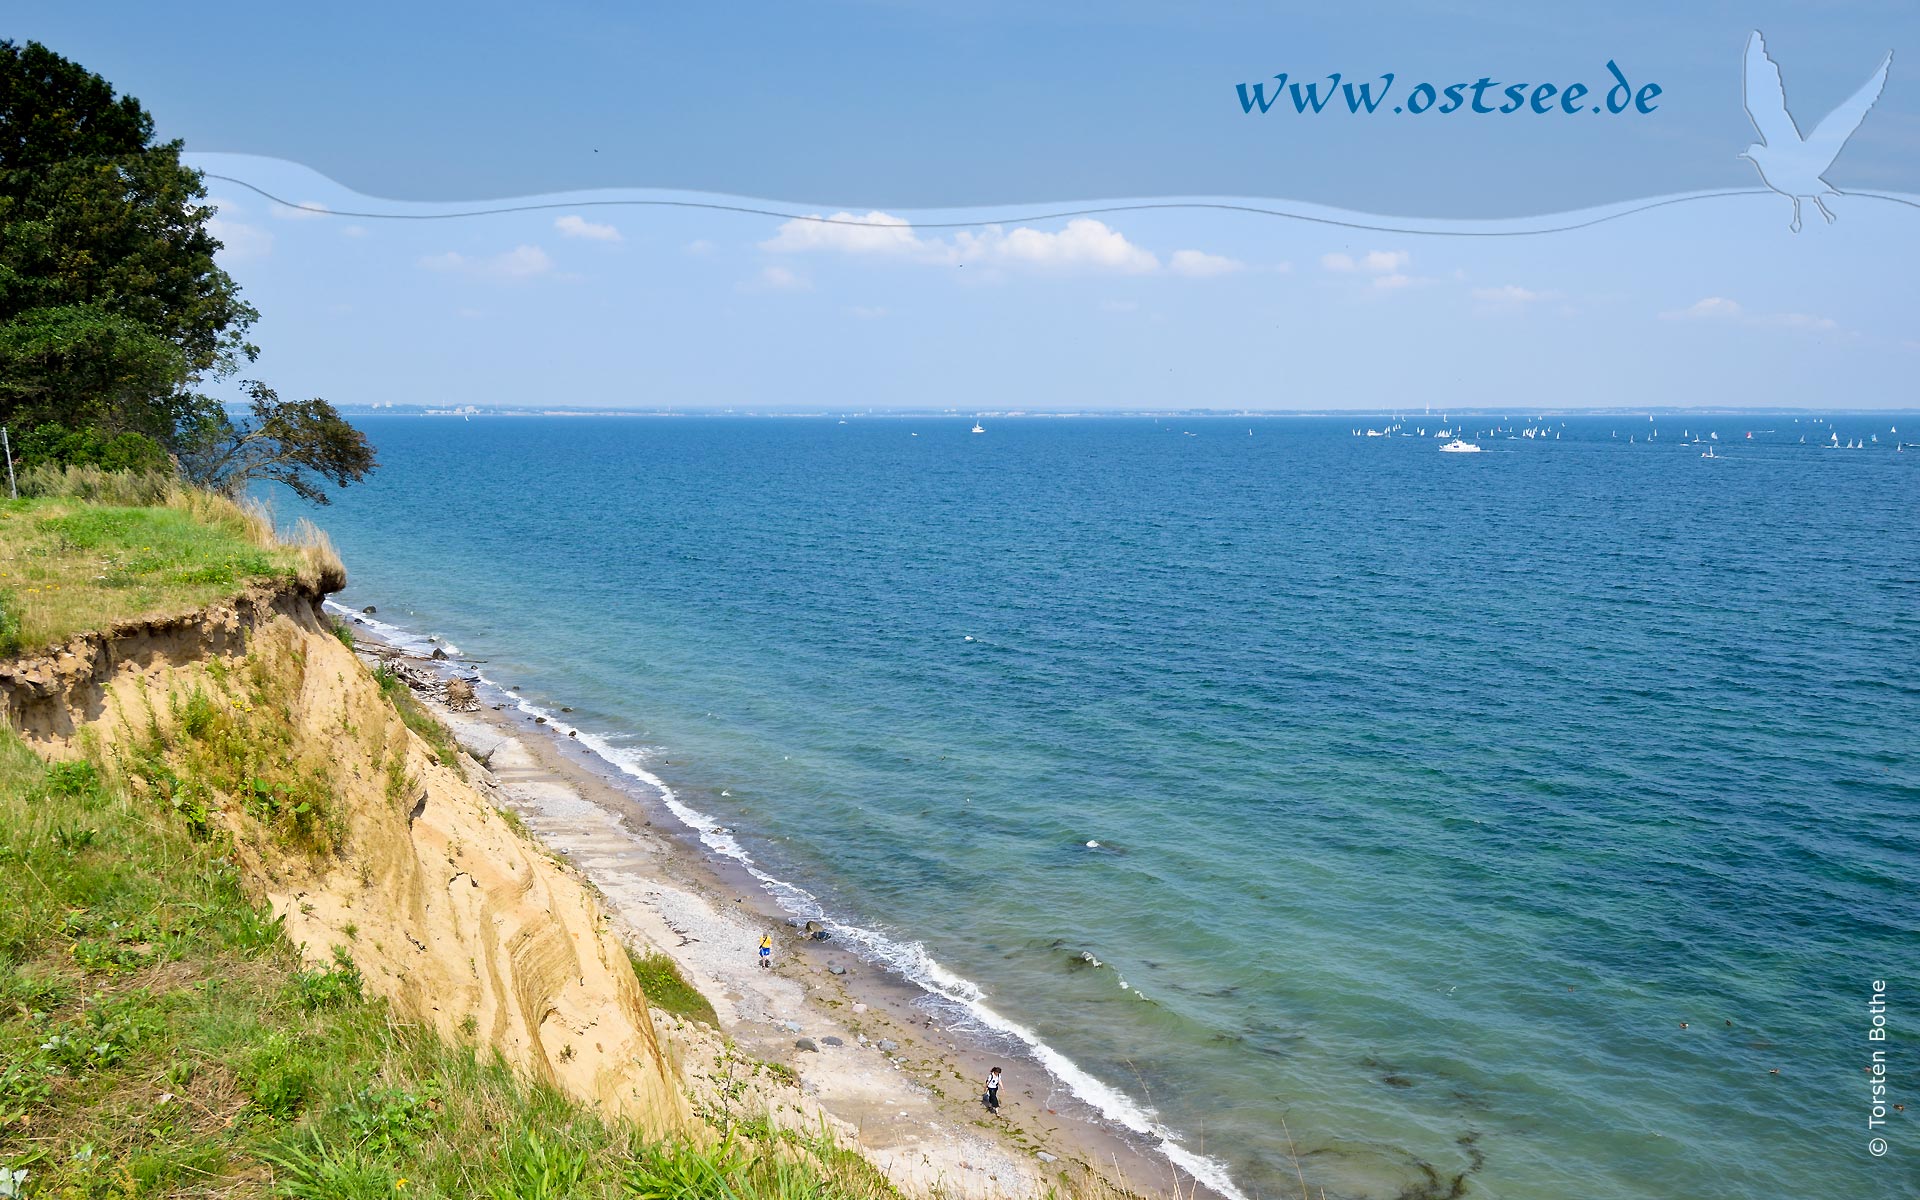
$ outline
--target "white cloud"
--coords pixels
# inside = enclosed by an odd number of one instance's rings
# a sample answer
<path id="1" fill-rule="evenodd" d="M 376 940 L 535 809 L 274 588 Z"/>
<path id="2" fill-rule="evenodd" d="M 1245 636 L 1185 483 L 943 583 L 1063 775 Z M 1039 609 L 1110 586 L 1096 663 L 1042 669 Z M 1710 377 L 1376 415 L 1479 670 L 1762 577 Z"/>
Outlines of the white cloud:
<path id="1" fill-rule="evenodd" d="M 1078 217 L 1053 232 L 1020 225 L 1010 230 L 997 226 L 958 232 L 950 238 L 923 237 L 904 219 L 878 210 L 859 215 L 841 211 L 828 218 L 795 218 L 782 223 L 773 237 L 760 243 L 760 249 L 774 253 L 833 252 L 864 256 L 887 257 L 930 265 L 1004 267 L 1043 271 L 1092 271 L 1148 275 L 1163 269 L 1158 257 L 1099 220 Z M 1191 250 L 1175 253 L 1170 269 L 1186 275 L 1215 275 L 1242 268 L 1235 260 Z"/>
<path id="2" fill-rule="evenodd" d="M 781 224 L 773 238 L 760 243 L 761 248 L 770 252 L 789 253 L 825 250 L 859 254 L 890 254 L 921 255 L 940 243 L 921 241 L 905 220 L 879 211 L 873 211 L 861 216 L 842 211 L 828 218 L 791 219 Z"/>
<path id="3" fill-rule="evenodd" d="M 1139 307 L 1138 302 L 1108 299 L 1102 301 L 1099 306 L 1102 311 L 1113 313 L 1129 313 L 1137 311 Z"/>
<path id="4" fill-rule="evenodd" d="M 248 259 L 265 257 L 270 253 L 274 236 L 264 229 L 241 222 L 216 216 L 208 219 L 206 229 L 223 244 L 222 255 L 230 259 Z"/>
<path id="5" fill-rule="evenodd" d="M 1231 258 L 1195 250 L 1178 250 L 1169 259 L 1169 269 L 1176 274 L 1192 277 L 1208 277 L 1232 273 L 1244 270 L 1246 264 Z"/>
<path id="6" fill-rule="evenodd" d="M 1092 218 L 1075 218 L 1058 232 L 1046 232 L 1022 226 L 1002 236 L 996 227 L 979 235 L 962 232 L 956 240 L 963 252 L 972 252 L 985 259 L 1027 264 L 1045 269 L 1088 267 L 1130 274 L 1150 273 L 1160 267 L 1155 255 L 1129 242 L 1121 233 Z"/>
<path id="7" fill-rule="evenodd" d="M 1405 251 L 1388 251 L 1374 250 L 1356 259 L 1347 253 L 1336 252 L 1323 255 L 1320 260 L 1323 268 L 1329 271 L 1343 273 L 1359 272 L 1378 275 L 1402 274 L 1411 261 L 1410 253 Z"/>
<path id="8" fill-rule="evenodd" d="M 1708 297 L 1702 299 L 1685 309 L 1660 314 L 1663 319 L 1688 319 L 1709 318 L 1732 319 L 1742 315 L 1744 309 L 1735 301 L 1721 297 Z"/>
<path id="9" fill-rule="evenodd" d="M 1484 287 L 1472 289 L 1470 295 L 1475 299 L 1490 304 L 1524 305 L 1539 302 L 1553 298 L 1553 294 L 1529 289 L 1516 285 L 1509 284 L 1498 287 Z"/>
<path id="10" fill-rule="evenodd" d="M 366 236 L 367 231 L 365 227 L 357 225 L 350 225 L 345 227 L 341 231 L 342 235 L 351 238 L 358 238 Z"/>
<path id="11" fill-rule="evenodd" d="M 590 222 L 577 215 L 569 214 L 556 219 L 554 226 L 563 236 L 593 240 L 619 242 L 623 237 L 613 225 Z"/>
<path id="12" fill-rule="evenodd" d="M 888 309 L 880 306 L 850 306 L 847 310 L 849 314 L 857 318 L 870 320 L 882 318 L 888 315 Z"/>
<path id="13" fill-rule="evenodd" d="M 742 285 L 744 290 L 761 291 L 802 291 L 811 289 L 811 282 L 782 266 L 770 265 L 762 270 L 754 279 Z"/>
<path id="14" fill-rule="evenodd" d="M 317 219 L 330 215 L 325 205 L 317 201 L 299 201 L 296 206 L 274 203 L 269 210 L 274 218 L 285 220 L 306 220 Z"/>
<path id="15" fill-rule="evenodd" d="M 479 277 L 513 280 L 530 278 L 552 270 L 553 262 L 544 250 L 534 245 L 521 245 L 510 251 L 486 258 L 473 258 L 451 251 L 421 258 L 419 264 L 431 270 L 463 273 Z"/>
<path id="16" fill-rule="evenodd" d="M 1372 280 L 1374 288 L 1384 290 L 1393 290 L 1407 287 L 1419 281 L 1414 277 L 1398 272 L 1377 276 Z"/>
<path id="17" fill-rule="evenodd" d="M 684 252 L 690 255 L 701 256 L 709 254 L 714 248 L 712 243 L 704 239 L 698 239 L 684 246 Z"/>
<path id="18" fill-rule="evenodd" d="M 1840 327 L 1833 319 L 1802 313 L 1780 313 L 1772 314 L 1750 313 L 1734 300 L 1717 296 L 1703 298 L 1685 309 L 1660 313 L 1663 320 L 1712 320 L 1738 323 L 1743 325 L 1791 329 L 1799 331 L 1820 333 L 1837 331 Z"/>

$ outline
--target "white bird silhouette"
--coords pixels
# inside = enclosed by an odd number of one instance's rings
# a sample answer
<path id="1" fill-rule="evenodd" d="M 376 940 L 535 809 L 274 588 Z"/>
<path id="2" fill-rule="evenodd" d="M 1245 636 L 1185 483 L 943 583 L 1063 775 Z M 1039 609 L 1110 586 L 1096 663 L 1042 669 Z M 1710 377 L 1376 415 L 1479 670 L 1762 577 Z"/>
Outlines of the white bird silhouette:
<path id="1" fill-rule="evenodd" d="M 1809 135 L 1803 136 L 1787 107 L 1779 68 L 1767 54 L 1761 32 L 1753 31 L 1747 44 L 1744 73 L 1744 105 L 1761 140 L 1739 156 L 1752 161 L 1766 186 L 1794 201 L 1794 214 L 1790 229 L 1801 231 L 1801 200 L 1810 198 L 1829 224 L 1836 218 L 1823 203 L 1824 195 L 1841 193 L 1822 177 L 1879 97 L 1893 56 L 1890 50 L 1876 72 L 1854 95 L 1833 110 Z"/>

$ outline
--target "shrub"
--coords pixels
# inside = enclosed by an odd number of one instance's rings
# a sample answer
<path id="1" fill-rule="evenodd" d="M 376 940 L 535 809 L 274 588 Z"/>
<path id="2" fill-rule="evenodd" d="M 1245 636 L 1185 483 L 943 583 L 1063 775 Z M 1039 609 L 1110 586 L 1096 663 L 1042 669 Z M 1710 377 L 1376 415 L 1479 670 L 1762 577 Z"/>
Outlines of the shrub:
<path id="1" fill-rule="evenodd" d="M 629 949 L 628 956 L 636 976 L 651 1005 L 676 1015 L 691 1018 L 717 1028 L 719 1023 L 714 1008 L 704 995 L 682 975 L 673 959 L 655 950 L 640 956 Z"/>

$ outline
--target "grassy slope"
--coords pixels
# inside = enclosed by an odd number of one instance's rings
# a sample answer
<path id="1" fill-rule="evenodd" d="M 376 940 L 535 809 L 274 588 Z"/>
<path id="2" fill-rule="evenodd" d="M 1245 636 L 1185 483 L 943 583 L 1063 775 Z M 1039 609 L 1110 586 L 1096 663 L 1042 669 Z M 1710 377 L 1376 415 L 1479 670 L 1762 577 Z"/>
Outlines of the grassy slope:
<path id="1" fill-rule="evenodd" d="M 649 1145 L 552 1090 L 523 1082 L 481 1047 L 451 1044 L 393 1020 L 383 1002 L 365 997 L 345 946 L 330 970 L 305 969 L 276 922 L 255 906 L 235 866 L 228 833 L 186 794 L 170 763 L 203 782 L 229 775 L 263 791 L 254 774 L 273 755 L 189 710 L 180 743 L 141 748 L 128 792 L 85 762 L 47 767 L 9 731 L 0 728 L 0 1196 L 65 1197 L 285 1195 L 330 1200 L 376 1197 L 806 1197 L 810 1200 L 897 1200 L 894 1191 L 859 1157 L 748 1121 L 734 1124 L 720 1150 Z M 46 642 L 87 627 L 207 603 L 296 565 L 259 545 L 244 513 L 191 500 L 157 508 L 96 507 L 65 500 L 7 504 L 0 525 L 0 570 L 35 572 L 22 618 L 22 643 Z M 289 804 L 242 803 L 227 810 L 257 835 L 327 854 L 329 842 Z"/>
<path id="2" fill-rule="evenodd" d="M 187 493 L 164 505 L 141 507 L 95 505 L 72 499 L 0 500 L 0 653 L 54 644 L 82 631 L 103 628 L 119 620 L 186 613 L 236 593 L 252 582 L 295 579 L 305 566 L 301 547 L 276 545 L 263 521 L 228 501 Z"/>

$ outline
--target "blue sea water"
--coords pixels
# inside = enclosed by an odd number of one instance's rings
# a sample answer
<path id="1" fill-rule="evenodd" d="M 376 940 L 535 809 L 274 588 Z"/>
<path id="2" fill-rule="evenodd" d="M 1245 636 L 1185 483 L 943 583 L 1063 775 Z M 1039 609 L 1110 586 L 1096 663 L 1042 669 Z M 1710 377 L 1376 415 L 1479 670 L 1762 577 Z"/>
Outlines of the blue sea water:
<path id="1" fill-rule="evenodd" d="M 1223 1167 L 1246 1196 L 1298 1194 L 1293 1160 L 1328 1197 L 1803 1198 L 1920 1195 L 1920 1129 L 1893 1113 L 1887 1158 L 1869 1154 L 1867 1067 L 1877 1046 L 1911 1079 L 1920 981 L 1920 449 L 1895 453 L 1894 417 L 1687 416 L 1552 419 L 1553 439 L 1482 438 L 1482 455 L 1440 455 L 1433 437 L 1354 438 L 1357 419 L 999 419 L 974 436 L 969 419 L 363 419 L 383 467 L 320 514 L 353 575 L 344 602 L 446 640 L 670 785 L 683 803 L 722 820 L 767 873 L 802 884 L 836 917 L 924 950 L 964 989 Z M 1894 1040 L 1868 1042 L 1873 981 L 1890 984 Z M 1681 431 L 1719 433 L 1721 459 L 1703 460 Z M 1830 431 L 1880 442 L 1860 451 L 1818 449 Z"/>

